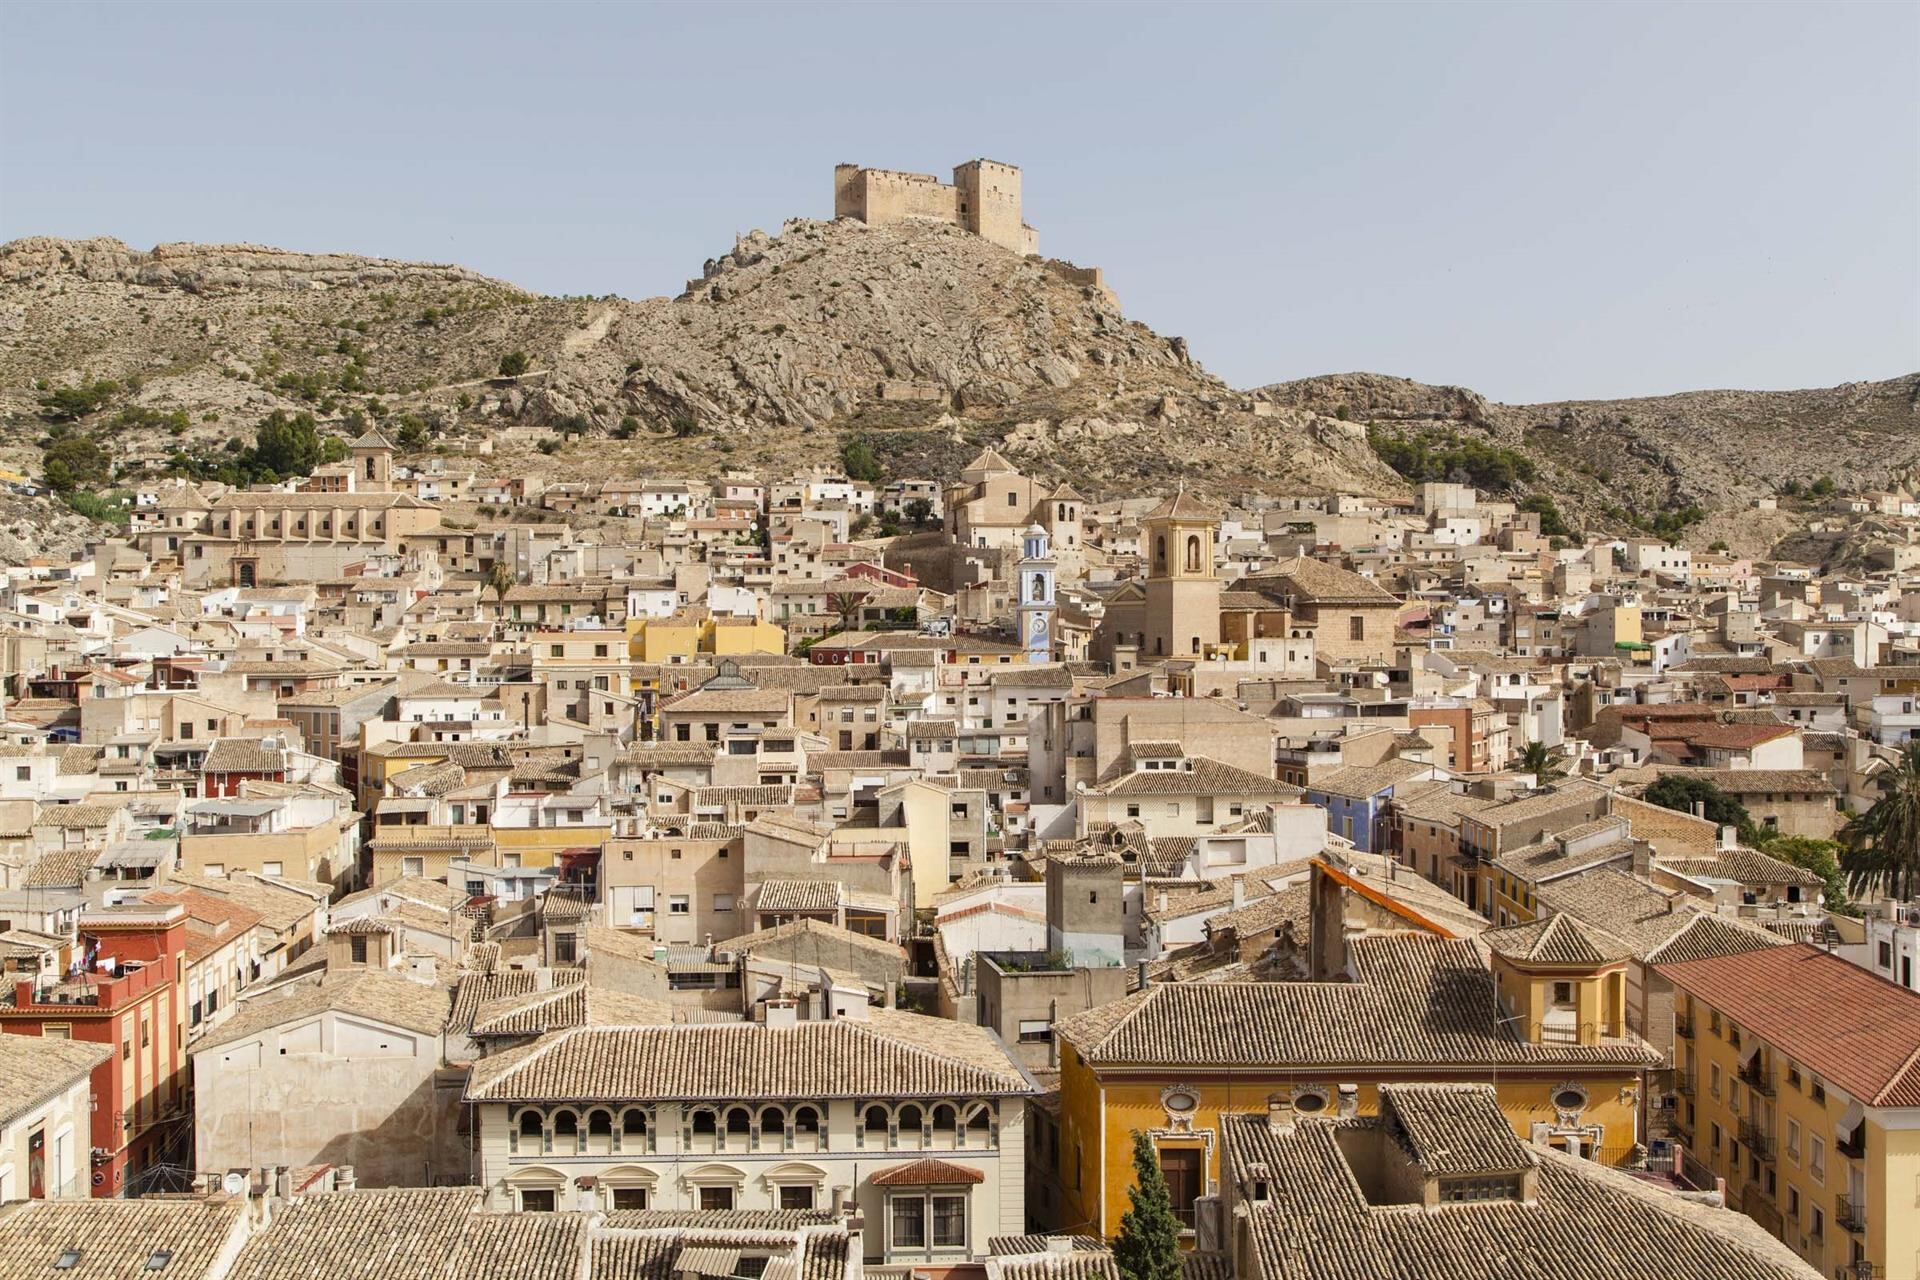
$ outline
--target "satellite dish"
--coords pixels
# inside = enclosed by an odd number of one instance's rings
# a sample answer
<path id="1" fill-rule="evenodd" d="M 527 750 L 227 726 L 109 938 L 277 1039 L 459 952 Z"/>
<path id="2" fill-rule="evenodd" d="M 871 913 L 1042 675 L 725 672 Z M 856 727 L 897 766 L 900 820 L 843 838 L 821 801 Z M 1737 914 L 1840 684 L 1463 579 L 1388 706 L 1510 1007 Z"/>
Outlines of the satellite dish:
<path id="1" fill-rule="evenodd" d="M 222 1181 L 222 1189 L 226 1194 L 237 1196 L 245 1194 L 247 1190 L 247 1177 L 243 1172 L 233 1171 L 226 1174 Z"/>

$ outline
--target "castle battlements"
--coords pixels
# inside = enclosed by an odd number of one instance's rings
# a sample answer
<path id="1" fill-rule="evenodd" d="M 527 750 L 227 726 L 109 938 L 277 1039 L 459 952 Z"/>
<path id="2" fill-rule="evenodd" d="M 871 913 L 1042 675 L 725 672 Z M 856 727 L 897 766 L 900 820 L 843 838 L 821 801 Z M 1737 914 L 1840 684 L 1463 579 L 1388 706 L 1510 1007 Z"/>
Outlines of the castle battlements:
<path id="1" fill-rule="evenodd" d="M 880 226 L 917 218 L 957 225 L 989 241 L 1023 255 L 1038 254 L 1037 232 L 1021 220 L 1021 170 L 1016 166 L 978 158 L 955 167 L 951 185 L 932 175 L 868 168 L 845 163 L 835 167 L 835 216 L 856 218 L 870 225 Z"/>

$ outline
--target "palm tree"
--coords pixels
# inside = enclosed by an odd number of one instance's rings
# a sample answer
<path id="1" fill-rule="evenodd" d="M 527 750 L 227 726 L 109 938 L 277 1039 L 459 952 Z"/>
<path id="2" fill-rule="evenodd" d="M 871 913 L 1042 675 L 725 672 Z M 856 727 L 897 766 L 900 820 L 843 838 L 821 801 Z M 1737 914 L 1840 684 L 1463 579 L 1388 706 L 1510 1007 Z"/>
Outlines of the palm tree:
<path id="1" fill-rule="evenodd" d="M 511 568 L 504 560 L 494 560 L 489 568 L 485 586 L 495 592 L 497 599 L 503 600 L 509 589 L 516 584 L 516 578 Z"/>
<path id="2" fill-rule="evenodd" d="M 1920 890 L 1920 739 L 1907 742 L 1892 770 L 1884 776 L 1885 793 L 1870 809 L 1850 820 L 1839 834 L 1844 845 L 1841 861 L 1851 895 L 1858 898 L 1868 891 L 1884 893 L 1897 901 L 1908 901 Z"/>
<path id="3" fill-rule="evenodd" d="M 1535 775 L 1536 785 L 1545 785 L 1548 781 L 1566 777 L 1566 770 L 1556 763 L 1550 748 L 1540 741 L 1530 741 L 1524 746 L 1520 759 L 1520 771 Z"/>

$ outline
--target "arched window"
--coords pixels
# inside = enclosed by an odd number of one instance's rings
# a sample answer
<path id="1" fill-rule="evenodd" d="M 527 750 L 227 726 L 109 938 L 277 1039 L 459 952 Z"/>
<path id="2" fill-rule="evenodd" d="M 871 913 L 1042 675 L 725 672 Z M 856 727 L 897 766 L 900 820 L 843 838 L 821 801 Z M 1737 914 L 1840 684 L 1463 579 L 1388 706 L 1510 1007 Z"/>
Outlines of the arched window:
<path id="1" fill-rule="evenodd" d="M 983 1142 L 991 1130 L 991 1121 L 990 1110 L 986 1104 L 979 1104 L 970 1110 L 967 1116 L 967 1127 L 970 1144 L 977 1138 Z"/>
<path id="2" fill-rule="evenodd" d="M 591 1136 L 610 1136 L 613 1129 L 612 1116 L 610 1112 L 603 1109 L 596 1109 L 588 1114 L 588 1131 Z"/>
<path id="3" fill-rule="evenodd" d="M 519 1113 L 518 1124 L 519 1134 L 524 1138 L 539 1139 L 543 1132 L 543 1123 L 541 1114 L 536 1110 L 529 1108 Z"/>
<path id="4" fill-rule="evenodd" d="M 553 1126 L 556 1137 L 575 1137 L 578 1133 L 578 1117 L 568 1109 L 555 1112 Z"/>
<path id="5" fill-rule="evenodd" d="M 631 1138 L 645 1136 L 648 1128 L 647 1118 L 644 1112 L 636 1109 L 628 1109 L 622 1115 L 622 1132 L 624 1136 Z"/>
<path id="6" fill-rule="evenodd" d="M 889 1124 L 889 1117 L 885 1107 L 878 1105 L 872 1105 L 867 1108 L 863 1117 L 863 1126 L 869 1134 L 885 1134 Z"/>
<path id="7" fill-rule="evenodd" d="M 697 1135 L 713 1135 L 716 1131 L 716 1117 L 713 1111 L 706 1109 L 694 1111 L 692 1118 L 692 1132 Z"/>
<path id="8" fill-rule="evenodd" d="M 911 1130 L 916 1131 L 921 1130 L 923 1123 L 923 1114 L 920 1108 L 911 1104 L 902 1108 L 899 1113 L 899 1126 L 903 1132 Z"/>
<path id="9" fill-rule="evenodd" d="M 726 1127 L 729 1135 L 745 1135 L 751 1133 L 751 1116 L 745 1107 L 734 1107 L 727 1114 Z"/>
<path id="10" fill-rule="evenodd" d="M 819 1132 L 820 1122 L 818 1113 L 812 1106 L 801 1106 L 795 1110 L 793 1119 L 794 1127 L 797 1133 L 806 1134 L 815 1134 Z"/>
<path id="11" fill-rule="evenodd" d="M 1157 536 L 1155 542 L 1154 564 L 1155 570 L 1164 570 L 1167 566 L 1167 551 L 1166 540 L 1164 536 Z"/>
<path id="12" fill-rule="evenodd" d="M 1197 535 L 1191 534 L 1187 536 L 1185 562 L 1186 572 L 1196 573 L 1201 572 L 1201 538 Z"/>
<path id="13" fill-rule="evenodd" d="M 785 1126 L 785 1115 L 780 1107 L 768 1107 L 760 1113 L 760 1127 L 763 1135 L 780 1136 L 784 1134 Z"/>
<path id="14" fill-rule="evenodd" d="M 957 1127 L 957 1115 L 954 1108 L 950 1105 L 943 1103 L 935 1106 L 932 1112 L 932 1128 L 938 1140 L 942 1140 L 950 1144 L 953 1140 Z"/>

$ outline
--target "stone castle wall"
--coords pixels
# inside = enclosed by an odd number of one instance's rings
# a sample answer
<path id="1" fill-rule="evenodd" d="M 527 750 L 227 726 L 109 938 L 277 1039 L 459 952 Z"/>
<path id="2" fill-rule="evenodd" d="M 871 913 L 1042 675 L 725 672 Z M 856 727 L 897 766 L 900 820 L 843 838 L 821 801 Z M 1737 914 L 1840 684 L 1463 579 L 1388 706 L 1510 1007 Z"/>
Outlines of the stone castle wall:
<path id="1" fill-rule="evenodd" d="M 977 159 L 955 168 L 953 184 L 944 183 L 932 175 L 874 169 L 844 163 L 835 167 L 835 217 L 851 217 L 876 227 L 913 219 L 932 220 L 958 226 L 1021 255 L 1037 253 L 1037 233 L 1021 221 L 1021 174 L 1018 167 Z"/>

